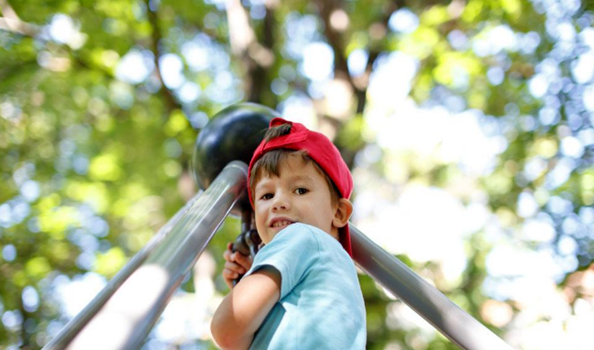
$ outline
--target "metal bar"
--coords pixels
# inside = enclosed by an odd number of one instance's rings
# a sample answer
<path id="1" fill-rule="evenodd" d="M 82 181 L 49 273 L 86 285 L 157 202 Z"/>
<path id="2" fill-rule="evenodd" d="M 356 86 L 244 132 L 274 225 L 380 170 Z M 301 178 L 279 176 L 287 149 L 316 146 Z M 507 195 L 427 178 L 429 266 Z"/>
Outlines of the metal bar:
<path id="1" fill-rule="evenodd" d="M 511 349 L 511 347 L 482 324 L 455 304 L 438 290 L 416 274 L 397 258 L 389 254 L 369 239 L 358 229 L 351 224 L 350 228 L 354 259 L 364 271 L 401 300 L 453 342 L 463 349 L 474 350 L 492 350 Z"/>
<path id="2" fill-rule="evenodd" d="M 42 350 L 55 350 L 65 348 L 80 331 L 101 308 L 132 273 L 144 262 L 147 257 L 163 240 L 175 225 L 179 222 L 189 209 L 204 191 L 200 190 L 157 232 L 141 250 L 137 252 L 134 256 L 108 283 L 93 299 L 90 303 L 73 318 L 62 329 L 59 334 L 44 346 Z"/>
<path id="3" fill-rule="evenodd" d="M 216 231 L 246 188 L 247 167 L 243 162 L 233 161 L 225 168 L 202 195 L 196 200 L 163 240 L 121 286 L 90 321 L 67 346 L 71 349 L 139 349 L 143 344 L 148 334 L 162 312 L 172 295 L 181 283 L 185 275 L 192 267 Z"/>
<path id="4" fill-rule="evenodd" d="M 173 293 L 196 261 L 218 228 L 246 187 L 247 166 L 241 162 L 236 161 L 229 164 L 200 198 L 194 197 L 186 207 L 182 208 L 159 233 L 157 238 L 139 252 L 93 301 L 85 310 L 69 323 L 56 339 L 46 345 L 43 349 L 84 349 L 93 348 L 126 349 L 139 349 Z M 464 349 L 477 350 L 511 349 L 507 344 L 474 318 L 461 309 L 435 288 L 418 276 L 403 263 L 376 245 L 354 226 L 350 224 L 354 259 L 362 269 L 414 310 L 454 343 Z"/>

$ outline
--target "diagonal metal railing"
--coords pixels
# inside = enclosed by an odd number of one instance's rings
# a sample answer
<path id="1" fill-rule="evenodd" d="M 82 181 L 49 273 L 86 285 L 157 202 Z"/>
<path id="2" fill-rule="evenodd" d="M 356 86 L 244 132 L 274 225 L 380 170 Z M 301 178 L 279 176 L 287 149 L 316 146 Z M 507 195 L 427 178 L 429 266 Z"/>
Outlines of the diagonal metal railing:
<path id="1" fill-rule="evenodd" d="M 185 275 L 195 263 L 225 218 L 246 189 L 247 167 L 244 162 L 234 161 L 228 164 L 203 194 L 197 195 L 170 220 L 151 242 L 132 259 L 91 303 L 78 315 L 50 342 L 42 349 L 46 350 L 63 349 L 139 349 Z M 402 262 L 379 247 L 355 227 L 351 225 L 353 257 L 358 266 L 415 311 L 449 339 L 463 349 L 476 350 L 495 350 L 512 349 L 505 342 L 415 273 Z"/>
<path id="2" fill-rule="evenodd" d="M 246 189 L 247 167 L 243 162 L 235 161 L 228 164 L 211 185 L 201 194 L 196 196 L 170 220 L 151 243 L 137 254 L 80 314 L 67 324 L 61 332 L 43 348 L 44 350 L 65 349 L 139 349 L 173 294 L 205 248 L 216 231 Z"/>
<path id="3" fill-rule="evenodd" d="M 462 349 L 499 350 L 512 348 L 481 323 L 459 307 L 437 289 L 419 276 L 401 261 L 381 248 L 367 237 L 358 229 L 351 224 L 350 226 L 353 251 L 353 258 L 359 267 L 431 324 L 445 336 Z"/>
<path id="4" fill-rule="evenodd" d="M 175 224 L 179 222 L 182 217 L 199 197 L 203 193 L 200 190 L 196 195 L 187 202 L 153 237 L 109 282 L 94 298 L 89 304 L 70 321 L 52 341 L 45 345 L 44 349 L 60 349 L 65 348 L 68 344 L 82 329 L 101 308 L 132 273 L 145 261 L 147 257 L 161 242 L 167 235 Z"/>

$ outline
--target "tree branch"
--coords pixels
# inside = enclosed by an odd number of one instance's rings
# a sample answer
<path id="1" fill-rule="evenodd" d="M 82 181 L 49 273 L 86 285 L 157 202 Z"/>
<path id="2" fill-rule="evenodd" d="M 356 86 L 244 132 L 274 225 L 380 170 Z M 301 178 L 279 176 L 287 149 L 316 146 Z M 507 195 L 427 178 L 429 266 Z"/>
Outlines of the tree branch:
<path id="1" fill-rule="evenodd" d="M 276 6 L 276 0 L 269 0 L 265 2 L 266 9 L 267 13 L 264 21 L 264 39 L 262 44 L 258 41 L 254 31 L 250 24 L 248 15 L 240 0 L 228 0 L 226 3 L 226 9 L 229 27 L 229 39 L 233 55 L 239 59 L 243 66 L 246 72 L 244 90 L 250 102 L 262 103 L 263 95 L 268 83 L 267 70 L 274 62 L 274 56 L 272 52 L 272 48 L 274 44 L 274 26 L 273 10 Z"/>
<path id="2" fill-rule="evenodd" d="M 182 109 L 182 107 L 173 94 L 171 90 L 165 86 L 159 64 L 160 52 L 159 46 L 162 38 L 162 35 L 158 21 L 158 9 L 151 9 L 150 0 L 145 0 L 148 20 L 152 28 L 152 39 L 150 44 L 150 48 L 153 54 L 153 60 L 155 68 L 155 74 L 161 85 L 158 93 L 163 97 L 168 113 L 176 109 Z"/>
<path id="3" fill-rule="evenodd" d="M 356 88 L 348 71 L 347 58 L 345 54 L 344 42 L 341 31 L 334 27 L 331 18 L 336 11 L 344 11 L 342 4 L 342 0 L 317 0 L 317 5 L 322 19 L 324 23 L 324 33 L 334 53 L 335 73 L 339 79 L 346 79 L 353 88 Z"/>
<path id="4" fill-rule="evenodd" d="M 0 17 L 0 30 L 3 30 L 26 36 L 33 37 L 37 36 L 39 34 L 40 30 L 38 26 L 24 22 L 18 19 L 13 19 L 4 17 Z"/>
<path id="5" fill-rule="evenodd" d="M 4 16 L 5 17 L 0 17 L 0 28 L 11 32 L 30 37 L 47 42 L 49 38 L 41 36 L 41 27 L 37 25 L 32 24 L 22 21 L 18 15 L 6 0 L 0 0 L 0 8 Z M 77 55 L 66 45 L 60 45 L 60 47 L 65 48 L 71 59 L 77 64 L 85 69 L 94 70 L 99 70 L 104 74 L 114 79 L 114 74 L 103 67 L 97 66 L 92 66 Z M 7 71 L 12 74 L 15 67 L 12 68 L 0 70 L 0 77 L 5 80 L 8 75 L 4 75 Z M 29 63 L 36 63 L 36 61 L 32 61 Z"/>
<path id="6" fill-rule="evenodd" d="M 229 29 L 229 39 L 232 53 L 237 56 L 240 56 L 246 53 L 248 48 L 255 40 L 255 34 L 249 23 L 248 15 L 242 5 L 240 0 L 228 0 L 226 3 L 226 11 Z"/>
<path id="7" fill-rule="evenodd" d="M 370 76 L 372 72 L 374 63 L 384 49 L 383 45 L 377 42 L 372 42 L 369 48 L 369 55 L 364 74 L 358 79 L 354 81 L 356 85 L 360 85 L 355 90 L 358 99 L 357 112 L 359 114 L 363 113 L 366 102 L 366 95 Z M 388 4 L 384 12 L 385 16 L 378 22 L 384 29 L 388 27 L 388 23 L 392 13 L 398 9 L 405 6 L 405 0 L 395 0 Z"/>
<path id="8" fill-rule="evenodd" d="M 274 51 L 276 23 L 274 12 L 277 5 L 277 0 L 269 0 L 265 2 L 266 13 L 263 21 L 262 30 L 260 35 L 262 44 L 261 46 L 252 44 L 248 52 L 249 56 L 255 63 L 251 68 L 250 72 L 253 82 L 249 100 L 253 102 L 264 102 L 264 97 L 272 97 L 267 100 L 269 105 L 274 106 L 278 103 L 276 95 L 272 94 L 264 95 L 265 92 L 269 91 L 269 87 L 271 79 L 268 73 L 268 68 L 274 61 L 273 51 Z M 263 56 L 264 60 L 253 59 L 253 57 Z M 257 51 L 252 49 L 257 47 Z"/>
<path id="9" fill-rule="evenodd" d="M 36 25 L 25 22 L 21 20 L 7 0 L 0 0 L 0 10 L 2 11 L 3 17 L 0 17 L 0 29 L 15 33 L 22 35 L 34 37 L 38 35 L 41 29 Z"/>
<path id="10" fill-rule="evenodd" d="M 342 30 L 337 29 L 332 22 L 332 16 L 337 11 L 344 11 L 342 4 L 342 0 L 318 0 L 317 3 L 321 17 L 324 23 L 324 32 L 329 44 L 332 48 L 335 56 L 335 76 L 339 79 L 344 79 L 351 87 L 357 99 L 357 105 L 356 112 L 358 115 L 363 113 L 366 103 L 366 95 L 370 76 L 375 62 L 384 48 L 381 42 L 386 34 L 378 35 L 378 38 L 372 38 L 371 43 L 368 48 L 369 56 L 366 67 L 365 72 L 362 76 L 354 78 L 349 74 Z M 381 12 L 385 14 L 381 19 L 370 24 L 369 28 L 370 32 L 375 30 L 385 32 L 391 15 L 395 10 L 404 6 L 405 4 L 404 0 L 394 0 Z"/>
<path id="11" fill-rule="evenodd" d="M 356 112 L 354 118 L 362 118 L 367 101 L 367 91 L 369 84 L 369 80 L 375 62 L 385 47 L 385 39 L 389 18 L 394 11 L 404 5 L 404 0 L 394 0 L 382 9 L 382 17 L 372 21 L 367 28 L 370 38 L 369 44 L 367 48 L 369 55 L 364 73 L 360 76 L 352 77 L 348 68 L 344 36 L 347 29 L 348 21 L 343 0 L 317 0 L 316 4 L 321 18 L 324 24 L 324 33 L 334 53 L 334 71 L 335 79 L 346 83 L 356 99 Z M 344 139 L 340 142 L 347 142 L 350 146 L 341 148 L 341 152 L 348 166 L 353 167 L 355 156 L 364 143 L 362 140 Z M 340 136 L 344 122 L 326 114 L 324 120 L 330 123 Z M 353 144 L 361 144 L 353 149 Z"/>

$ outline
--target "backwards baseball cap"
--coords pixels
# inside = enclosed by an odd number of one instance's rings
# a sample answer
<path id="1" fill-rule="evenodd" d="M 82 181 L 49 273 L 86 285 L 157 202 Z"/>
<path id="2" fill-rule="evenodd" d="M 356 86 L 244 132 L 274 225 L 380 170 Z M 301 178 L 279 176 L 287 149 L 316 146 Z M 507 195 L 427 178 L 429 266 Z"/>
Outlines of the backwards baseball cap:
<path id="1" fill-rule="evenodd" d="M 280 149 L 303 150 L 321 167 L 333 182 L 342 198 L 350 199 L 353 189 L 353 180 L 349 169 L 336 147 L 327 137 L 320 133 L 311 131 L 301 124 L 295 122 L 291 122 L 281 118 L 273 118 L 270 123 L 269 128 L 271 128 L 285 124 L 289 124 L 292 126 L 288 134 L 279 136 L 268 141 L 263 140 L 255 151 L 249 165 L 248 172 L 248 183 L 250 183 L 252 168 L 257 161 L 266 153 L 273 150 Z M 339 241 L 351 257 L 352 253 L 349 225 L 339 228 Z M 248 185 L 248 194 L 251 203 L 254 207 L 251 190 Z"/>

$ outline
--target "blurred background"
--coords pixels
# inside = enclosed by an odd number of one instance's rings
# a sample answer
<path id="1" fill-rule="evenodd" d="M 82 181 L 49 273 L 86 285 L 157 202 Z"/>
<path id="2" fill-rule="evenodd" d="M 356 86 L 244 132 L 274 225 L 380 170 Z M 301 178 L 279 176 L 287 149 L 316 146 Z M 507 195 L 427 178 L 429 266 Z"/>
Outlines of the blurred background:
<path id="1" fill-rule="evenodd" d="M 374 241 L 399 258 L 516 349 L 590 349 L 594 317 L 594 33 L 594 3 L 589 0 L 394 0 L 0 0 L 0 349 L 38 349 L 49 341 L 196 191 L 189 164 L 197 135 L 216 112 L 233 103 L 249 101 L 268 105 L 290 120 L 301 122 L 333 139 L 355 174 L 354 223 Z M 229 218 L 173 299 L 144 345 L 145 349 L 214 349 L 209 333 L 210 317 L 227 290 L 221 277 L 223 249 L 239 233 L 239 220 Z M 366 275 L 359 275 L 367 304 L 368 349 L 456 349 L 454 345 Z"/>

